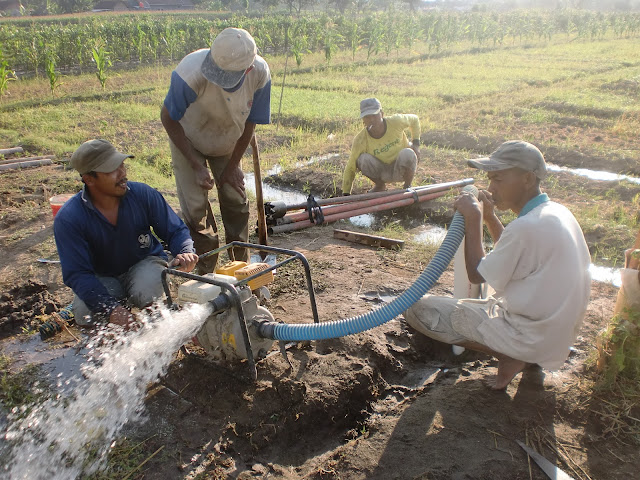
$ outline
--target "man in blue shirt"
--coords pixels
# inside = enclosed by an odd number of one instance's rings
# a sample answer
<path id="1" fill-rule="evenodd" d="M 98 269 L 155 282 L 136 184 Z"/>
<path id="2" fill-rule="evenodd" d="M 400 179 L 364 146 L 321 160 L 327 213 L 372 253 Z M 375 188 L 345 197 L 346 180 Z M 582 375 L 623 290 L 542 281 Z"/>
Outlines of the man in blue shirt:
<path id="1" fill-rule="evenodd" d="M 219 247 L 216 223 L 207 194 L 216 183 L 227 244 L 233 240 L 248 241 L 249 206 L 244 187 L 244 175 L 240 167 L 240 161 L 254 133 L 255 124 L 270 124 L 270 99 L 271 81 L 269 68 L 265 60 L 257 54 L 256 42 L 246 30 L 226 27 L 214 40 L 211 49 L 201 49 L 187 55 L 172 73 L 170 86 L 161 111 L 161 120 L 169 137 L 173 168 L 181 209 L 198 253 L 202 254 Z M 213 272 L 218 256 L 210 256 L 200 262 L 199 266 L 203 271 Z M 247 249 L 234 249 L 235 260 L 247 260 Z"/>
<path id="2" fill-rule="evenodd" d="M 166 202 L 160 193 L 146 184 L 128 181 L 124 160 L 134 156 L 120 153 L 106 140 L 95 139 L 84 143 L 72 154 L 70 165 L 80 173 L 84 186 L 83 190 L 67 201 L 56 215 L 54 222 L 54 234 L 61 264 L 64 283 L 72 289 L 75 295 L 73 303 L 76 323 L 83 326 L 91 326 L 97 322 L 107 320 L 112 323 L 127 326 L 135 319 L 125 304 L 144 308 L 163 295 L 161 273 L 167 266 L 168 257 L 156 235 L 166 242 L 174 259 L 168 264 L 190 272 L 198 261 L 188 229 Z"/>

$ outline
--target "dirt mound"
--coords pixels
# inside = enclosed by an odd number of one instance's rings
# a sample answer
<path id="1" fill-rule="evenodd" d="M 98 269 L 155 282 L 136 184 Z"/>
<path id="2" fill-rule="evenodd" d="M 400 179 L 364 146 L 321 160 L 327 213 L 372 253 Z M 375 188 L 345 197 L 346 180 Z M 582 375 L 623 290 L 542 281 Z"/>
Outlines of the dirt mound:
<path id="1" fill-rule="evenodd" d="M 640 159 L 629 157 L 604 156 L 573 150 L 569 150 L 551 146 L 537 145 L 545 157 L 546 161 L 550 163 L 571 168 L 582 168 L 607 171 L 620 174 L 629 174 L 640 177 Z M 500 137 L 477 136 L 463 131 L 439 130 L 432 130 L 422 134 L 421 138 L 423 143 L 443 148 L 459 150 L 466 150 L 475 154 L 486 155 L 492 152 L 507 139 Z M 586 120 L 580 119 L 573 123 L 585 124 Z"/>
<path id="2" fill-rule="evenodd" d="M 422 144 L 433 145 L 444 148 L 448 148 L 460 150 L 466 150 L 482 154 L 488 154 L 495 150 L 498 146 L 507 139 L 501 138 L 496 138 L 480 135 L 474 135 L 467 132 L 446 130 L 433 130 L 422 133 L 421 138 Z"/>
<path id="3" fill-rule="evenodd" d="M 22 329 L 30 330 L 40 325 L 41 320 L 37 317 L 50 314 L 60 309 L 63 305 L 50 293 L 47 285 L 38 281 L 29 280 L 29 281 L 13 288 L 0 296 L 0 338 L 4 338 L 18 332 Z"/>
<path id="4" fill-rule="evenodd" d="M 317 170 L 311 167 L 307 167 L 285 172 L 267 177 L 263 180 L 268 183 L 282 187 L 304 192 L 309 193 L 320 198 L 327 198 L 333 196 L 340 195 L 342 187 L 342 175 L 336 172 L 332 173 Z"/>
<path id="5" fill-rule="evenodd" d="M 600 88 L 604 90 L 608 90 L 627 95 L 634 97 L 640 96 L 640 82 L 636 80 L 621 79 L 613 82 L 602 84 Z"/>
<path id="6" fill-rule="evenodd" d="M 533 106 L 545 109 L 555 111 L 559 113 L 568 113 L 578 115 L 590 116 L 601 119 L 613 119 L 621 116 L 624 112 L 619 109 L 604 108 L 584 107 L 561 102 L 539 102 Z"/>

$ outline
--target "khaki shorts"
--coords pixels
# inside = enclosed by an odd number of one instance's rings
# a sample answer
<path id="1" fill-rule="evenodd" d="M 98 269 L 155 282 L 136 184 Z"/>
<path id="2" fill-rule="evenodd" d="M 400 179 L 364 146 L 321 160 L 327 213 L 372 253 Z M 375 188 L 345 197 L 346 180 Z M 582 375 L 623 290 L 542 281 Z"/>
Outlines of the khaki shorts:
<path id="1" fill-rule="evenodd" d="M 358 157 L 356 165 L 361 172 L 375 183 L 383 183 L 400 182 L 405 180 L 409 172 L 415 174 L 417 166 L 417 157 L 413 149 L 409 148 L 402 149 L 394 162 L 387 164 L 379 160 L 375 157 L 367 153 L 363 153 Z"/>
<path id="2" fill-rule="evenodd" d="M 418 331 L 431 338 L 449 344 L 458 344 L 470 341 L 486 345 L 485 340 L 477 328 L 489 318 L 496 301 L 492 298 L 486 299 L 460 299 L 430 295 L 426 295 L 406 311 L 404 315 L 408 324 Z"/>

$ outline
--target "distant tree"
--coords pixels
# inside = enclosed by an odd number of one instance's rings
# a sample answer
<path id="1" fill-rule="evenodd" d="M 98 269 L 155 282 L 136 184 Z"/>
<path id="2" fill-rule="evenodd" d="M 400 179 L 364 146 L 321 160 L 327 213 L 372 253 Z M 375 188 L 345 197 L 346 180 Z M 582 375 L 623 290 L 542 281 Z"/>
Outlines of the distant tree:
<path id="1" fill-rule="evenodd" d="M 22 3 L 26 10 L 36 15 L 43 15 L 65 13 L 74 13 L 88 11 L 93 8 L 94 0 L 23 0 Z"/>
<path id="2" fill-rule="evenodd" d="M 278 6 L 281 2 L 281 0 L 257 0 L 258 4 L 259 3 L 268 9 L 273 9 Z"/>
<path id="3" fill-rule="evenodd" d="M 285 4 L 287 5 L 290 14 L 294 12 L 298 15 L 300 15 L 302 10 L 314 6 L 317 2 L 317 0 L 285 0 Z"/>
<path id="4" fill-rule="evenodd" d="M 37 15 L 46 15 L 51 14 L 60 13 L 58 5 L 54 2 L 47 0 L 27 0 L 22 2 L 22 4 L 26 11 L 32 14 Z"/>
<path id="5" fill-rule="evenodd" d="M 351 0 L 327 0 L 327 13 L 333 10 L 337 10 L 340 14 L 344 14 L 348 7 L 355 3 Z"/>
<path id="6" fill-rule="evenodd" d="M 614 10 L 623 11 L 630 11 L 632 7 L 630 0 L 619 0 L 615 1 L 613 6 Z"/>
<path id="7" fill-rule="evenodd" d="M 63 13 L 74 13 L 88 11 L 92 9 L 94 1 L 92 0 L 57 0 L 57 3 L 62 14 Z"/>
<path id="8" fill-rule="evenodd" d="M 418 6 L 422 3 L 422 0 L 402 0 L 402 4 L 406 4 L 408 6 L 410 11 L 416 11 Z"/>

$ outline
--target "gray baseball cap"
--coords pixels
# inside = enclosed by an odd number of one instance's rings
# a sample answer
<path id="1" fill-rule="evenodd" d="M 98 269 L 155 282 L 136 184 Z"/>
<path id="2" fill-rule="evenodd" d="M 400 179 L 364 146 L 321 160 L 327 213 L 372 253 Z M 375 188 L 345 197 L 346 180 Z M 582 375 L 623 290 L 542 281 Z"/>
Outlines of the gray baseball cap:
<path id="1" fill-rule="evenodd" d="M 133 155 L 125 154 L 118 152 L 112 144 L 106 140 L 100 139 L 93 139 L 82 144 L 72 155 L 70 161 L 70 165 L 82 175 L 92 171 L 106 173 L 114 172 L 122 163 L 125 159 L 134 157 Z"/>
<path id="2" fill-rule="evenodd" d="M 540 179 L 545 178 L 547 173 L 546 163 L 542 154 L 538 148 L 532 144 L 524 141 L 515 140 L 505 142 L 487 157 L 467 160 L 467 164 L 471 167 L 486 171 L 497 171 L 517 167 L 527 171 L 531 171 Z"/>
<path id="3" fill-rule="evenodd" d="M 225 29 L 216 36 L 209 52 L 202 64 L 201 71 L 207 80 L 223 88 L 232 88 L 238 84 L 247 70 L 253 63 L 257 54 L 256 44 L 249 32 L 243 29 L 229 27 Z"/>
<path id="4" fill-rule="evenodd" d="M 376 114 L 381 111 L 381 105 L 380 101 L 376 98 L 368 98 L 361 101 L 360 106 L 360 112 L 361 110 L 360 118 L 363 118 L 364 116 Z"/>

